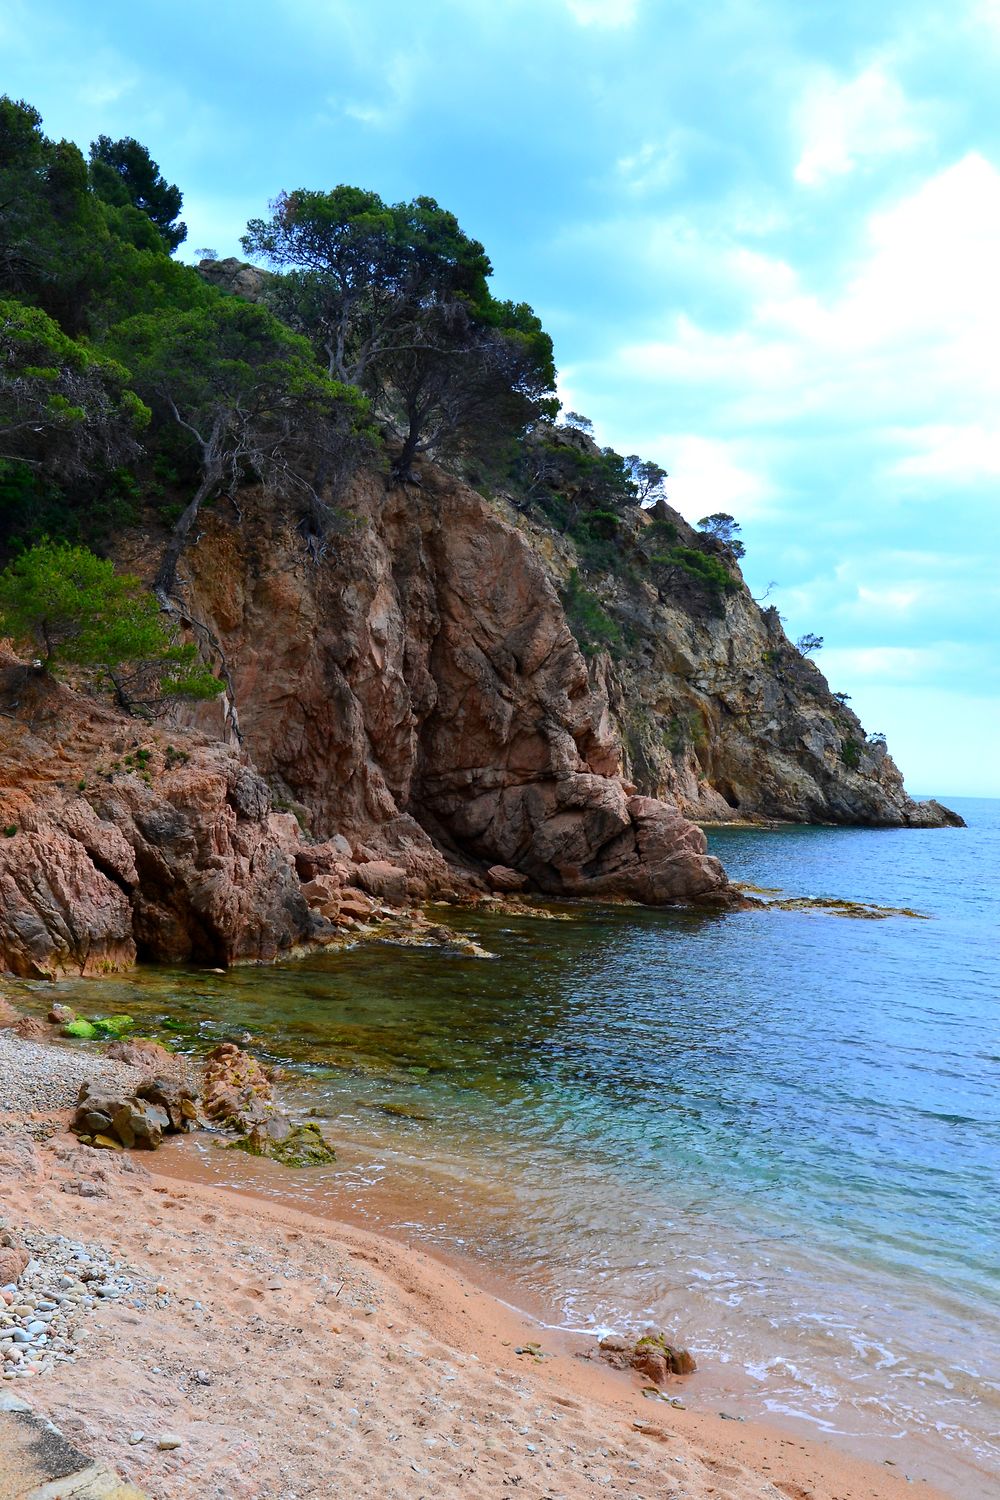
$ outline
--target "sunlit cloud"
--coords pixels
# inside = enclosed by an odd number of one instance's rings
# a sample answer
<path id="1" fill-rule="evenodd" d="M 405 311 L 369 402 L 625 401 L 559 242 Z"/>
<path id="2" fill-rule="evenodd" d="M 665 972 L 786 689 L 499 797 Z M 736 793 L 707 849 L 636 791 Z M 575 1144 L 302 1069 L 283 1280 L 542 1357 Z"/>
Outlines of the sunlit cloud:
<path id="1" fill-rule="evenodd" d="M 582 26 L 610 29 L 626 28 L 632 25 L 636 19 L 638 8 L 638 0 L 565 0 L 569 10 L 575 20 Z"/>
<path id="2" fill-rule="evenodd" d="M 897 81 L 878 63 L 869 66 L 854 78 L 844 82 L 828 71 L 821 72 L 809 83 L 797 112 L 802 146 L 794 174 L 796 182 L 811 187 L 853 171 L 859 164 L 909 151 L 927 139 L 927 133 Z"/>

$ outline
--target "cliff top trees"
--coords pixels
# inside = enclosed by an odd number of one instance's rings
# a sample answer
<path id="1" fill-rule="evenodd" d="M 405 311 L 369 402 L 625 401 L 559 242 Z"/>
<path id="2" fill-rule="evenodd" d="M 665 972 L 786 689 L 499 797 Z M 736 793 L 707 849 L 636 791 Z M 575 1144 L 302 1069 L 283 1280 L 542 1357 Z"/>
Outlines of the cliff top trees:
<path id="1" fill-rule="evenodd" d="M 529 306 L 494 300 L 486 283 L 492 269 L 482 245 L 464 234 L 454 216 L 426 196 L 390 206 L 374 193 L 343 185 L 327 193 L 301 190 L 281 195 L 272 205 L 271 219 L 250 221 L 243 247 L 284 271 L 270 298 L 279 314 L 307 334 L 326 359 L 330 374 L 361 387 L 401 432 L 404 445 L 395 465 L 398 477 L 407 478 L 416 453 L 460 448 L 464 443 L 518 431 L 544 411 L 555 409 L 551 396 L 555 378 L 551 343 Z"/>
<path id="2" fill-rule="evenodd" d="M 485 283 L 492 269 L 482 245 L 464 235 L 455 218 L 429 197 L 389 206 L 376 193 L 342 185 L 329 192 L 299 190 L 282 194 L 271 204 L 271 218 L 251 220 L 242 241 L 245 252 L 261 256 L 278 269 L 292 268 L 282 286 L 276 290 L 275 309 L 323 347 L 330 375 L 349 383 L 363 385 L 370 363 L 408 339 L 414 308 L 461 295 L 474 304 L 489 297 Z"/>
<path id="3" fill-rule="evenodd" d="M 739 559 L 745 555 L 745 545 L 739 540 L 740 524 L 728 513 L 716 512 L 701 519 L 698 523 L 699 529 L 726 546 L 733 556 Z"/>
<path id="4" fill-rule="evenodd" d="M 323 376 L 316 366 L 307 341 L 287 330 L 264 308 L 234 298 L 220 297 L 184 312 L 169 309 L 128 319 L 111 331 L 110 343 L 132 372 L 132 378 L 160 421 L 173 422 L 195 451 L 200 472 L 199 484 L 176 524 L 157 576 L 157 590 L 169 595 L 180 555 L 203 501 L 218 487 L 256 478 L 278 492 L 299 491 L 318 503 L 318 488 L 336 466 L 349 462 L 367 435 L 367 408 L 357 392 Z"/>
<path id="5" fill-rule="evenodd" d="M 178 222 L 183 200 L 179 187 L 167 183 L 147 149 L 130 136 L 114 141 L 107 135 L 100 135 L 90 148 L 90 180 L 95 192 L 105 201 L 119 207 L 130 205 L 146 214 L 159 231 L 171 253 L 183 242 L 187 234 L 186 224 Z"/>

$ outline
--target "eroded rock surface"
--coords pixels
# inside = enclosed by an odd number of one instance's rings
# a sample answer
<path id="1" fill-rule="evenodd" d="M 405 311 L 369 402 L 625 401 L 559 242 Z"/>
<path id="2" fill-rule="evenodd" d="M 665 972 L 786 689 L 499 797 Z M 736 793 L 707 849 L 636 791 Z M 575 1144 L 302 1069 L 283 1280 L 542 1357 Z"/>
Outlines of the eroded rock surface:
<path id="1" fill-rule="evenodd" d="M 721 865 L 706 854 L 704 837 L 669 805 L 631 795 L 603 684 L 589 670 L 569 629 L 550 574 L 526 538 L 475 492 L 427 466 L 419 488 L 387 488 L 381 475 L 359 477 L 337 534 L 318 561 L 308 553 L 293 515 L 246 500 L 242 527 L 220 513 L 208 519 L 202 539 L 184 558 L 193 606 L 219 638 L 232 674 L 244 741 L 258 767 L 327 847 L 326 857 L 301 861 L 311 900 L 331 912 L 345 886 L 390 903 L 442 893 L 468 881 L 487 889 L 487 870 L 500 865 L 545 894 L 635 899 L 652 903 L 732 899 Z M 212 707 L 198 711 L 199 726 L 222 732 L 219 711 Z"/>

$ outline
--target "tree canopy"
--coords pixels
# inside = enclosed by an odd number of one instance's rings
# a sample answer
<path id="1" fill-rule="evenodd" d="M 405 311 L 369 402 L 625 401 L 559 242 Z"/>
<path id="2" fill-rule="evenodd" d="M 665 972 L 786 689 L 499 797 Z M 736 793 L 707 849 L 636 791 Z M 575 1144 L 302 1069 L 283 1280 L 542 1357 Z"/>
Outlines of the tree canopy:
<path id="1" fill-rule="evenodd" d="M 54 672 L 67 666 L 92 669 L 124 708 L 136 708 L 141 692 L 145 706 L 165 697 L 211 698 L 221 693 L 223 684 L 199 661 L 194 645 L 178 645 L 166 631 L 158 604 L 134 576 L 116 573 L 113 564 L 82 548 L 45 540 L 18 556 L 0 574 L 0 629 L 18 644 L 26 644 L 38 653 L 43 671 Z"/>
<path id="2" fill-rule="evenodd" d="M 327 378 L 317 369 L 308 342 L 281 325 L 266 309 L 234 298 L 219 297 L 205 306 L 185 311 L 165 310 L 128 319 L 111 331 L 109 342 L 131 371 L 136 389 L 148 400 L 161 421 L 173 422 L 197 456 L 199 484 L 176 524 L 156 581 L 159 589 L 169 594 L 179 556 L 203 501 L 215 489 L 227 484 L 232 493 L 243 480 L 255 479 L 277 493 L 299 492 L 319 504 L 319 483 L 328 481 L 335 466 L 347 464 L 369 437 L 367 406 L 355 391 Z"/>
<path id="3" fill-rule="evenodd" d="M 362 387 L 403 439 L 395 472 L 408 479 L 414 456 L 425 451 L 441 456 L 458 451 L 474 436 L 480 444 L 521 431 L 542 414 L 555 412 L 552 344 L 529 306 L 494 300 L 487 285 L 492 268 L 482 245 L 462 232 L 456 218 L 428 197 L 388 205 L 375 193 L 343 185 L 329 192 L 297 191 L 278 196 L 269 218 L 250 221 L 242 246 L 282 271 L 270 294 L 271 305 L 283 318 L 307 335 L 327 363 L 329 374 Z"/>
<path id="4" fill-rule="evenodd" d="M 149 421 L 150 412 L 129 387 L 130 372 L 109 357 L 98 355 L 68 336 L 41 310 L 0 298 L 0 461 L 17 462 L 52 475 L 68 477 L 85 472 L 94 464 L 109 469 L 136 457 L 140 450 L 138 434 Z"/>
<path id="5" fill-rule="evenodd" d="M 179 187 L 167 183 L 147 149 L 131 136 L 114 141 L 103 133 L 91 144 L 89 161 L 90 181 L 97 195 L 105 201 L 119 207 L 130 205 L 146 214 L 159 231 L 171 253 L 177 249 L 187 236 L 187 226 L 179 220 L 183 199 Z"/>

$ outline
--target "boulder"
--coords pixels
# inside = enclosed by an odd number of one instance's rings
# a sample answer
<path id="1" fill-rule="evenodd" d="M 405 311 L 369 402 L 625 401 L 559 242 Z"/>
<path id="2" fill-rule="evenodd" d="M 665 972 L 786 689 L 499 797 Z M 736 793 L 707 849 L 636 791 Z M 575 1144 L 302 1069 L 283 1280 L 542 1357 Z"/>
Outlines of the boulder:
<path id="1" fill-rule="evenodd" d="M 406 870 L 385 860 L 372 860 L 356 866 L 353 873 L 354 883 L 369 895 L 389 904 L 399 905 L 404 903 L 407 897 L 407 874 Z"/>
<path id="2" fill-rule="evenodd" d="M 126 1040 L 112 1041 L 104 1050 L 104 1055 L 110 1059 L 122 1062 L 133 1067 L 160 1070 L 176 1064 L 176 1058 L 169 1050 L 154 1040 L 145 1038 L 133 1038 Z"/>
<path id="3" fill-rule="evenodd" d="M 486 872 L 486 880 L 491 890 L 503 893 L 514 892 L 522 890 L 528 885 L 528 878 L 519 872 L 503 865 L 493 865 Z"/>
<path id="4" fill-rule="evenodd" d="M 52 1028 L 44 1021 L 37 1017 L 23 1016 L 14 1024 L 13 1029 L 17 1036 L 23 1040 L 36 1041 L 48 1040 L 52 1035 Z"/>
<path id="5" fill-rule="evenodd" d="M 23 1016 L 4 996 L 0 996 L 0 1030 L 14 1027 Z"/>
<path id="6" fill-rule="evenodd" d="M 619 1369 L 633 1369 L 658 1386 L 664 1385 L 669 1375 L 684 1375 L 693 1373 L 697 1364 L 687 1349 L 670 1344 L 663 1333 L 651 1331 L 634 1340 L 615 1335 L 608 1335 L 599 1342 L 599 1354 L 606 1362 Z"/>
<path id="7" fill-rule="evenodd" d="M 203 1104 L 206 1117 L 211 1121 L 226 1128 L 246 1133 L 271 1118 L 277 1111 L 270 1079 L 257 1060 L 232 1043 L 222 1043 L 210 1052 L 206 1059 L 203 1086 Z"/>
<path id="8" fill-rule="evenodd" d="M 201 1121 L 196 1098 L 185 1085 L 175 1080 L 155 1078 L 139 1085 L 133 1093 L 123 1095 L 100 1091 L 88 1081 L 82 1084 L 71 1128 L 83 1142 L 107 1149 L 156 1149 L 165 1133 L 179 1133 L 189 1130 Z"/>
<path id="9" fill-rule="evenodd" d="M 266 1157 L 287 1166 L 301 1168 L 329 1164 L 336 1160 L 335 1149 L 323 1134 L 319 1126 L 312 1122 L 294 1125 L 280 1116 L 254 1128 L 241 1138 L 231 1143 L 229 1149 L 237 1149 L 252 1155 Z"/>

